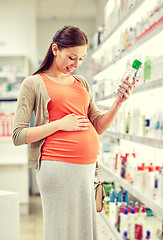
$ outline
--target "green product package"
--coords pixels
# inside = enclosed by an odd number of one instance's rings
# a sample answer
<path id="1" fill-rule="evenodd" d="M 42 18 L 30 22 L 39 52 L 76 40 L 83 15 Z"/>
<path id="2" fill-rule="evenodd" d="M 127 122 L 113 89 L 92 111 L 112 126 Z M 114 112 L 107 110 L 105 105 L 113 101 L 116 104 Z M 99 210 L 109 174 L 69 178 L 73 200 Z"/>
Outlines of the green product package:
<path id="1" fill-rule="evenodd" d="M 137 71 L 139 68 L 142 64 L 142 62 L 138 61 L 140 60 L 135 59 L 132 65 L 132 67 L 136 69 Z"/>

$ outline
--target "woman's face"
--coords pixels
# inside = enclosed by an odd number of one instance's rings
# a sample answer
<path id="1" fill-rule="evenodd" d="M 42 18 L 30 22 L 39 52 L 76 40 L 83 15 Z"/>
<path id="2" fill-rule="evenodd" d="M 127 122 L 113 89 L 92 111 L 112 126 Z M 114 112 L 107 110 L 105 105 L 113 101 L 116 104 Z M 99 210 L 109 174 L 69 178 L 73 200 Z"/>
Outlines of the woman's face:
<path id="1" fill-rule="evenodd" d="M 53 48 L 52 49 L 55 56 L 55 64 L 60 72 L 64 73 L 65 74 L 69 74 L 79 67 L 81 64 L 87 51 L 88 45 L 76 46 L 77 47 L 64 48 L 60 50 L 58 48 L 56 44 L 53 44 Z"/>

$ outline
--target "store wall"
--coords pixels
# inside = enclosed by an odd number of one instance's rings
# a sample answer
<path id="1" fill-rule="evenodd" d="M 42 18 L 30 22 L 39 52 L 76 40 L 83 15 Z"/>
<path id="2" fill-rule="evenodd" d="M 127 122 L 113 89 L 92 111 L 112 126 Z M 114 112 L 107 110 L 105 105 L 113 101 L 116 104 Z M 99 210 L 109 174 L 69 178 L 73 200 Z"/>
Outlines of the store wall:
<path id="1" fill-rule="evenodd" d="M 37 22 L 36 15 L 36 0 L 21 1 L 21 0 L 7 0 L 1 1 L 0 12 L 0 55 L 19 55 L 24 54 L 28 56 L 30 61 L 30 71 L 32 71 L 36 63 L 37 48 L 36 47 L 36 38 L 37 34 L 36 29 Z"/>
<path id="2" fill-rule="evenodd" d="M 108 0 L 104 0 L 100 1 L 102 0 L 97 0 L 96 5 L 97 3 L 96 8 L 96 13 L 97 11 L 96 20 L 96 31 L 98 28 L 99 27 L 104 24 L 104 11 L 106 4 Z"/>
<path id="3" fill-rule="evenodd" d="M 40 20 L 42 19 L 38 20 L 37 39 L 38 57 L 38 61 L 41 61 L 44 57 L 49 47 L 53 37 L 57 30 L 61 28 L 66 25 L 72 25 L 81 28 L 87 35 L 90 43 L 93 35 L 96 30 L 96 23 L 94 19 L 58 19 Z M 89 53 L 85 58 L 83 63 L 76 72 L 77 73 L 82 75 L 87 78 L 91 82 L 89 75 L 90 71 L 88 71 L 88 67 L 87 63 L 88 63 L 90 59 L 89 57 Z"/>
<path id="4" fill-rule="evenodd" d="M 38 61 L 43 59 L 51 42 L 53 37 L 57 30 L 66 25 L 73 25 L 77 26 L 83 30 L 87 35 L 90 43 L 92 42 L 93 36 L 99 26 L 103 25 L 104 21 L 104 8 L 106 4 L 107 0 L 97 0 L 96 3 L 96 16 L 92 19 L 84 19 L 86 18 L 78 19 L 48 19 L 38 19 L 37 26 L 37 41 L 38 57 L 37 59 Z M 91 86 L 91 82 L 92 84 L 91 73 L 90 68 L 87 67 L 90 65 L 90 55 L 89 51 L 87 55 L 84 60 L 84 61 L 80 67 L 75 73 L 80 74 L 84 76 L 88 81 Z"/>
<path id="5" fill-rule="evenodd" d="M 38 51 L 38 59 L 42 59 L 45 55 L 50 44 L 54 35 L 55 35 L 56 31 L 66 25 L 71 25 L 76 26 L 82 29 L 87 35 L 90 40 L 91 40 L 96 28 L 94 19 L 55 19 L 39 19 L 38 22 L 37 34 L 38 38 L 37 37 Z"/>

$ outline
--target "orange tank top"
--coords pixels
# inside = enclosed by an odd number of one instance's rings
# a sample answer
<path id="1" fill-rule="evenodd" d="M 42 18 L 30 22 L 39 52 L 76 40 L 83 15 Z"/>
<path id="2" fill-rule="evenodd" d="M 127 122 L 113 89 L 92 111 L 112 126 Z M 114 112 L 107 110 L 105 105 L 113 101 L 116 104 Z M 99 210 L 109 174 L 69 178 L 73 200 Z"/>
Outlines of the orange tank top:
<path id="1" fill-rule="evenodd" d="M 99 139 L 95 129 L 91 124 L 87 130 L 82 131 L 58 131 L 47 137 L 42 148 L 42 152 L 41 157 L 42 160 L 50 160 L 66 162 L 78 164 L 90 164 L 94 163 L 97 159 L 99 152 L 100 147 L 99 143 Z M 48 104 L 49 122 L 51 122 L 60 119 L 68 114 L 74 113 L 78 115 L 83 115 L 88 119 L 87 112 L 88 114 L 89 98 L 88 93 L 84 86 L 74 77 L 74 83 L 71 85 L 62 85 L 55 82 L 42 73 L 39 75 L 42 77 L 50 98 L 51 99 Z"/>

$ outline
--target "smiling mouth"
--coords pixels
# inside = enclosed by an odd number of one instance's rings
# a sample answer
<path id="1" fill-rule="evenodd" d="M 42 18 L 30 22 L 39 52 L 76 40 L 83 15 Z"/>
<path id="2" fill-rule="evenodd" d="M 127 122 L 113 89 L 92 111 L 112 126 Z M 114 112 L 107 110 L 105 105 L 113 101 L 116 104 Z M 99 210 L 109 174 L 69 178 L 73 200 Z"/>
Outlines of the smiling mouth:
<path id="1" fill-rule="evenodd" d="M 71 71 L 75 70 L 67 67 L 65 68 L 69 71 L 67 72 L 73 72 Z"/>

